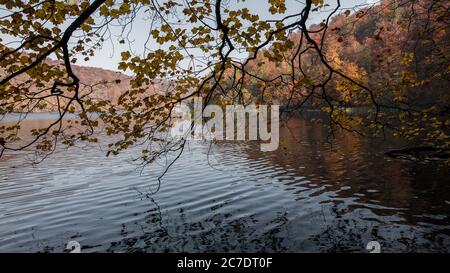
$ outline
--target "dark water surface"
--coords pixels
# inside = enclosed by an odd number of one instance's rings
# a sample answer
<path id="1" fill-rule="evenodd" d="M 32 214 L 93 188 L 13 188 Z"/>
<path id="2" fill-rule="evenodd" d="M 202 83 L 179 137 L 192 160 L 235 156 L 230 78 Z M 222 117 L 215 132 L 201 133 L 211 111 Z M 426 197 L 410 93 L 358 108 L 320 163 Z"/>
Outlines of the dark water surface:
<path id="1" fill-rule="evenodd" d="M 96 146 L 85 149 L 72 148 L 67 152 L 60 150 L 38 165 L 31 165 L 26 158 L 26 152 L 5 155 L 0 161 L 0 252 L 63 252 L 67 241 L 74 240 L 79 241 L 83 252 L 130 252 L 135 251 L 158 252 L 325 252 L 366 252 L 365 245 L 368 241 L 378 240 L 384 252 L 450 252 L 450 173 L 447 167 L 431 163 L 420 163 L 391 159 L 382 154 L 390 147 L 399 147 L 398 143 L 371 140 L 348 134 L 338 134 L 332 146 L 325 142 L 327 131 L 317 125 L 309 125 L 301 120 L 292 120 L 287 127 L 281 129 L 282 143 L 276 152 L 262 153 L 257 143 L 236 143 L 217 144 L 210 149 L 209 145 L 192 142 L 181 157 L 164 177 L 161 191 L 149 197 L 145 193 L 156 188 L 156 178 L 161 172 L 165 161 L 142 171 L 131 163 L 133 149 L 117 157 L 105 157 L 105 152 Z"/>

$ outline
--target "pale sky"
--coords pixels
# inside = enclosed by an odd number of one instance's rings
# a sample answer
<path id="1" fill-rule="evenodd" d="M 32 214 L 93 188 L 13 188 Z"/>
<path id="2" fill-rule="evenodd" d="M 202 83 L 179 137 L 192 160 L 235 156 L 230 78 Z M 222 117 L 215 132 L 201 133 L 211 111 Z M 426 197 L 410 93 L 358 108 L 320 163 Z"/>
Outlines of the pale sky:
<path id="1" fill-rule="evenodd" d="M 119 43 L 120 38 L 119 35 L 122 30 L 118 27 L 111 27 L 112 37 L 111 41 L 105 41 L 102 48 L 96 51 L 95 56 L 88 61 L 84 61 L 80 56 L 76 64 L 86 66 L 98 67 L 118 71 L 117 66 L 121 59 L 120 52 L 130 50 L 138 55 L 143 53 L 144 49 L 143 45 L 147 38 L 149 31 L 149 27 L 150 21 L 141 13 L 135 20 L 130 36 L 130 40 L 132 40 L 132 45 L 124 44 Z M 234 0 L 229 0 L 230 9 L 240 8 L 244 6 L 248 8 L 251 13 L 259 15 L 260 19 L 277 19 L 283 15 L 273 16 L 268 11 L 269 6 L 266 0 L 246 0 L 245 2 Z M 309 24 L 314 24 L 319 22 L 328 15 L 328 12 L 335 8 L 336 0 L 325 0 L 330 6 L 321 13 L 313 12 L 308 20 Z M 342 10 L 356 8 L 363 4 L 373 4 L 379 2 L 375 0 L 341 0 Z M 286 0 L 287 8 L 287 14 L 295 14 L 300 12 L 304 6 L 300 0 Z M 159 45 L 150 41 L 151 49 L 157 49 Z M 7 14 L 8 10 L 0 10 L 0 16 Z M 3 40 L 9 42 L 11 38 L 0 35 Z M 179 0 L 181 3 L 185 0 Z"/>

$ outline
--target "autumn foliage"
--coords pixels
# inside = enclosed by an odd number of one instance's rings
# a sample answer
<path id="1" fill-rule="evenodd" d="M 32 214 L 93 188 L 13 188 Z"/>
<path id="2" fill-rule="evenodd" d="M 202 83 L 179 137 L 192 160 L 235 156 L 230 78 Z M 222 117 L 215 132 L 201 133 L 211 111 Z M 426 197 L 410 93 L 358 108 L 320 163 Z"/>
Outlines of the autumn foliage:
<path id="1" fill-rule="evenodd" d="M 318 52 L 313 50 L 311 43 L 303 43 L 304 36 L 301 30 L 290 34 L 288 50 L 281 51 L 273 46 L 265 50 L 248 64 L 247 74 L 251 75 L 243 83 L 241 88 L 255 103 L 278 103 L 284 106 L 286 112 L 299 111 L 310 109 L 320 109 L 330 114 L 331 125 L 359 133 L 357 125 L 365 125 L 372 129 L 373 134 L 384 133 L 389 130 L 402 137 L 419 142 L 443 146 L 448 146 L 450 138 L 448 128 L 450 121 L 448 117 L 450 109 L 450 93 L 448 87 L 450 67 L 449 57 L 450 47 L 448 43 L 450 39 L 448 5 L 434 1 L 382 1 L 380 5 L 361 9 L 356 12 L 345 11 L 333 17 L 328 24 L 324 23 L 310 26 L 311 38 L 322 47 L 321 53 L 331 67 L 344 75 L 349 76 L 350 80 L 336 73 L 329 77 L 329 69 L 325 67 Z M 228 72 L 228 82 L 232 81 L 235 72 L 231 68 Z M 361 114 L 347 111 L 358 107 L 364 109 Z M 377 110 L 378 120 L 372 119 Z"/>
<path id="2" fill-rule="evenodd" d="M 382 136 L 388 131 L 417 144 L 445 148 L 449 146 L 449 103 L 448 80 L 450 67 L 449 56 L 449 2 L 440 0 L 385 0 L 377 4 L 356 5 L 351 9 L 343 8 L 340 1 L 306 0 L 303 5 L 297 1 L 301 12 L 290 11 L 284 0 L 267 0 L 267 11 L 274 19 L 264 19 L 241 1 L 236 7 L 222 0 L 184 1 L 162 0 L 85 0 L 76 5 L 61 1 L 0 1 L 7 14 L 0 19 L 0 32 L 17 43 L 0 44 L 0 116 L 9 115 L 24 105 L 28 112 L 52 101 L 58 116 L 49 126 L 33 132 L 34 139 L 21 144 L 18 134 L 22 120 L 12 125 L 0 127 L 0 153 L 34 147 L 46 154 L 51 153 L 59 142 L 70 146 L 79 141 L 97 141 L 96 134 L 100 131 L 115 137 L 106 154 L 115 154 L 131 146 L 143 145 L 141 159 L 147 164 L 163 154 L 182 151 L 186 140 L 175 143 L 161 137 L 172 124 L 172 113 L 175 106 L 201 95 L 207 103 L 265 103 L 280 104 L 285 113 L 294 113 L 313 109 L 323 111 L 331 133 L 338 129 L 368 136 Z M 88 60 L 108 42 L 129 46 L 130 50 L 118 52 L 121 58 L 118 69 L 133 75 L 116 100 L 83 95 L 84 86 L 74 65 L 81 58 Z M 134 44 L 129 35 L 140 18 L 146 24 L 141 34 L 147 36 L 143 53 L 131 50 Z M 63 121 L 69 113 L 79 116 L 81 126 L 67 128 Z M 164 92 L 149 92 L 149 86 L 164 82 Z M 112 37 L 109 29 L 119 27 L 119 37 Z M 324 19 L 318 24 L 309 23 L 315 15 Z"/>

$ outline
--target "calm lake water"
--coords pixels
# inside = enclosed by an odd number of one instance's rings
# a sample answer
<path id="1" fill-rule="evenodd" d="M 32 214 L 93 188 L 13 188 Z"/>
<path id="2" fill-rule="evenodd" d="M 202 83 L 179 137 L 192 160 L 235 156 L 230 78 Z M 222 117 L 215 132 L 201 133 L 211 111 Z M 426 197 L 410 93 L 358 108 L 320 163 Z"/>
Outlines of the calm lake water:
<path id="1" fill-rule="evenodd" d="M 325 128 L 296 118 L 279 132 L 283 140 L 278 151 L 266 153 L 260 152 L 258 143 L 227 143 L 210 146 L 205 143 L 191 142 L 181 157 L 164 177 L 160 192 L 150 196 L 145 194 L 155 189 L 165 162 L 141 170 L 130 161 L 135 151 L 131 150 L 117 157 L 106 157 L 102 145 L 58 151 L 38 165 L 31 165 L 25 152 L 5 155 L 0 161 L 0 252 L 63 252 L 68 241 L 73 240 L 80 242 L 83 252 L 321 252 L 367 252 L 364 247 L 368 241 L 377 240 L 384 252 L 450 252 L 450 174 L 448 168 L 434 163 L 419 163 L 388 158 L 382 153 L 390 148 L 398 148 L 401 144 L 391 141 L 372 140 L 349 134 L 338 134 L 332 146 L 325 141 L 327 133 Z M 28 124 L 38 126 L 42 120 L 36 119 Z"/>

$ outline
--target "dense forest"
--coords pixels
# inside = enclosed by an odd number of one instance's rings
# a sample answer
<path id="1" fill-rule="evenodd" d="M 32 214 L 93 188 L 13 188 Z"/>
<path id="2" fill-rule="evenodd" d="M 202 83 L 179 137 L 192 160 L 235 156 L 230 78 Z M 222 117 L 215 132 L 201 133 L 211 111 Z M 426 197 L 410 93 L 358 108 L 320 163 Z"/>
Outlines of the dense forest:
<path id="1" fill-rule="evenodd" d="M 448 24 L 447 10 L 442 7 L 432 14 L 423 8 L 429 6 L 431 2 L 418 4 L 410 3 L 403 6 L 396 6 L 397 1 L 383 1 L 380 5 L 369 8 L 362 9 L 355 13 L 345 12 L 334 17 L 329 24 L 327 33 L 323 39 L 324 54 L 335 69 L 352 76 L 356 79 L 374 89 L 386 89 L 390 91 L 379 95 L 384 97 L 387 103 L 393 100 L 397 102 L 418 104 L 422 107 L 434 106 L 441 108 L 448 106 L 449 94 L 447 87 L 449 63 L 449 44 L 450 34 L 446 28 Z M 289 60 L 297 53 L 293 50 L 282 55 L 282 59 L 277 59 L 276 52 L 271 49 L 266 51 L 256 60 L 252 61 L 249 72 L 267 80 L 280 75 L 279 82 L 273 83 L 280 88 L 283 78 L 291 75 Z M 357 87 L 348 82 L 331 79 L 331 97 L 341 105 L 350 106 L 367 104 L 367 98 L 358 96 Z M 302 70 L 314 72 L 305 81 L 309 81 L 310 87 L 322 79 L 323 72 L 317 55 L 307 54 L 300 59 Z M 249 83 L 248 89 L 254 96 L 258 96 L 260 86 L 253 85 Z M 297 45 L 301 37 L 301 33 L 292 33 L 289 41 Z M 322 25 L 312 25 L 311 32 L 320 31 Z M 267 94 L 274 94 L 272 99 L 280 97 L 271 90 Z M 316 35 L 315 40 L 321 43 L 322 36 Z M 415 14 L 411 14 L 412 5 L 415 5 Z M 301 78 L 298 74 L 302 71 L 294 73 L 297 78 Z"/>
<path id="2" fill-rule="evenodd" d="M 329 113 L 333 110 L 336 124 L 345 128 L 350 128 L 349 123 L 361 123 L 363 118 L 367 118 L 367 114 L 346 116 L 343 108 L 354 107 L 373 107 L 371 94 L 364 91 L 360 84 L 374 91 L 373 95 L 386 115 L 385 119 L 392 123 L 384 124 L 407 138 L 428 137 L 441 145 L 448 146 L 449 134 L 450 93 L 448 89 L 450 66 L 450 32 L 448 31 L 449 17 L 448 7 L 429 0 L 420 2 L 385 0 L 378 5 L 362 9 L 352 13 L 348 10 L 339 14 L 326 23 L 310 26 L 311 37 L 321 46 L 323 56 L 307 49 L 311 44 L 302 44 L 301 39 L 305 39 L 300 32 L 293 32 L 285 43 L 289 45 L 289 50 L 279 50 L 276 45 L 266 50 L 255 59 L 250 61 L 246 72 L 251 76 L 241 83 L 238 91 L 232 82 L 235 78 L 236 69 L 227 71 L 229 91 L 237 93 L 242 92 L 257 103 L 279 103 L 288 111 L 304 110 L 310 108 L 321 109 Z M 346 79 L 335 73 L 327 82 L 327 91 L 320 89 L 327 75 L 326 68 L 319 58 L 324 57 L 333 69 L 345 75 L 350 75 L 352 79 Z M 410 109 L 399 116 L 392 116 L 403 109 Z M 395 125 L 401 122 L 397 119 L 407 122 L 399 129 Z M 431 115 L 419 113 L 419 109 Z"/>

